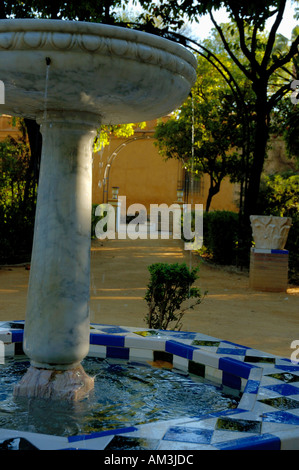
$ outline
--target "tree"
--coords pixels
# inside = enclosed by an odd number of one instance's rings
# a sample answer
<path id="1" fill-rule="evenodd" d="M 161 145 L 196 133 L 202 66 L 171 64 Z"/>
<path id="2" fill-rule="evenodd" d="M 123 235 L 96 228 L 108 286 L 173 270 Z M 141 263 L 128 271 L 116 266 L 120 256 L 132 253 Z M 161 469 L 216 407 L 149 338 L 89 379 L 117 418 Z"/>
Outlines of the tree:
<path id="1" fill-rule="evenodd" d="M 97 134 L 94 143 L 94 152 L 100 151 L 105 146 L 109 145 L 111 136 L 114 135 L 115 137 L 126 138 L 133 136 L 136 128 L 137 127 L 143 130 L 146 126 L 146 122 L 141 122 L 139 123 L 133 123 L 114 125 L 103 125 L 97 130 Z"/>
<path id="2" fill-rule="evenodd" d="M 98 22 L 109 24 L 113 24 L 118 22 L 118 14 L 117 9 L 123 3 L 127 3 L 128 0 L 86 0 L 83 2 L 76 0 L 68 2 L 61 0 L 42 0 L 22 1 L 18 0 L 14 2 L 2 0 L 0 0 L 0 19 L 15 18 L 26 18 L 61 19 Z M 39 126 L 35 120 L 25 119 L 25 124 L 27 129 L 31 153 L 31 158 L 30 167 L 35 169 L 36 178 L 38 178 L 39 163 L 41 158 L 42 138 L 39 130 Z"/>
<path id="3" fill-rule="evenodd" d="M 14 2 L 2 0 L 0 2 L 0 18 L 6 18 L 10 17 L 17 18 L 37 18 L 62 19 L 98 22 L 112 24 L 116 22 L 117 13 L 116 9 L 121 6 L 122 0 L 86 0 L 83 2 L 78 0 L 74 0 L 67 2 L 63 0 L 42 0 L 22 1 L 18 0 Z"/>
<path id="4" fill-rule="evenodd" d="M 30 165 L 31 162 L 26 130 L 23 119 L 14 118 L 15 124 L 20 130 L 18 138 L 8 137 L 0 143 L 0 165 L 1 169 L 0 182 L 0 259 L 2 263 L 29 261 L 31 249 L 33 233 L 33 226 L 36 197 L 36 182 L 32 174 L 34 170 Z"/>
<path id="5" fill-rule="evenodd" d="M 206 205 L 206 211 L 208 211 L 213 197 L 220 191 L 221 183 L 226 176 L 230 177 L 231 181 L 242 181 L 245 177 L 242 149 L 246 139 L 244 135 L 244 108 L 238 106 L 238 102 L 227 82 L 214 66 L 209 63 L 205 57 L 198 56 L 198 80 L 192 90 L 192 100 L 188 99 L 181 107 L 178 113 L 173 115 L 168 121 L 159 123 L 156 129 L 155 135 L 160 154 L 166 158 L 176 158 L 182 161 L 184 166 L 195 175 L 208 174 L 210 178 L 210 185 Z M 240 76 L 239 87 L 247 107 L 246 111 L 249 116 L 251 100 L 244 81 Z M 205 44 L 218 49 L 220 55 L 219 43 L 214 37 Z M 246 142 L 246 146 L 250 151 L 250 142 Z M 226 59 L 222 52 L 222 60 L 224 63 Z"/>
<path id="6" fill-rule="evenodd" d="M 0 0 L 0 19 L 27 18 L 39 18 L 61 20 L 67 19 L 84 21 L 101 22 L 109 24 L 113 24 L 117 23 L 119 14 L 118 9 L 122 3 L 126 4 L 129 0 L 86 0 L 83 2 L 78 0 L 74 0 L 67 2 L 60 0 L 16 0 L 13 2 L 9 0 Z M 22 120 L 22 131 L 26 132 L 26 144 L 28 141 L 30 148 L 26 154 L 26 164 L 23 168 L 24 173 L 21 178 L 20 173 L 18 174 L 20 178 L 19 185 L 22 189 L 22 198 L 19 208 L 23 209 L 18 212 L 19 219 L 23 213 L 23 221 L 31 216 L 31 222 L 29 231 L 32 244 L 32 232 L 31 228 L 34 217 L 35 207 L 36 191 L 38 179 L 42 145 L 42 137 L 40 131 L 40 127 L 35 120 L 27 119 Z M 2 185 L 0 216 L 1 231 L 3 235 L 6 229 L 9 234 L 9 238 L 12 239 L 10 231 L 15 225 L 15 230 L 21 231 L 20 225 L 15 216 L 15 224 L 10 223 L 13 211 L 9 220 L 5 206 L 4 197 L 10 198 L 9 194 L 4 190 Z M 19 153 L 23 147 L 18 143 L 6 142 L 0 149 L 2 161 L 1 164 L 7 166 L 7 157 L 10 153 L 10 165 L 13 162 L 12 151 L 18 156 L 18 161 L 17 166 L 20 166 Z M 128 125 L 123 128 L 116 128 L 117 132 L 127 135 L 128 132 L 133 132 L 133 125 Z M 8 252 L 2 242 L 3 253 Z M 11 180 L 6 170 L 5 175 L 10 182 Z M 15 194 L 15 182 L 11 187 Z M 102 129 L 99 129 L 99 135 Z M 99 137 L 98 142 L 102 139 Z"/>
<path id="7" fill-rule="evenodd" d="M 230 58 L 248 80 L 255 95 L 255 103 L 256 125 L 255 129 L 253 158 L 246 195 L 244 212 L 248 222 L 249 215 L 256 212 L 261 178 L 265 159 L 270 126 L 271 112 L 278 102 L 289 92 L 293 78 L 289 77 L 274 90 L 270 90 L 271 81 L 278 70 L 288 65 L 294 57 L 298 56 L 299 36 L 295 37 L 284 51 L 279 55 L 275 50 L 277 31 L 283 18 L 287 0 L 249 0 L 245 2 L 241 0 L 207 0 L 203 1 L 183 0 L 173 0 L 157 5 L 145 0 L 138 0 L 141 5 L 148 8 L 152 15 L 162 19 L 164 26 L 170 26 L 175 30 L 183 24 L 186 17 L 194 21 L 199 21 L 202 15 L 209 14 L 214 26 L 220 37 L 224 47 Z M 221 7 L 225 7 L 238 32 L 238 45 L 231 41 L 231 36 L 226 34 L 221 24 L 216 23 L 213 12 Z M 266 42 L 261 51 L 258 35 L 263 30 L 268 19 L 273 20 Z M 242 52 L 243 58 L 241 61 L 235 50 Z M 167 27 L 161 34 L 168 33 Z M 232 31 L 233 36 L 236 31 Z"/>

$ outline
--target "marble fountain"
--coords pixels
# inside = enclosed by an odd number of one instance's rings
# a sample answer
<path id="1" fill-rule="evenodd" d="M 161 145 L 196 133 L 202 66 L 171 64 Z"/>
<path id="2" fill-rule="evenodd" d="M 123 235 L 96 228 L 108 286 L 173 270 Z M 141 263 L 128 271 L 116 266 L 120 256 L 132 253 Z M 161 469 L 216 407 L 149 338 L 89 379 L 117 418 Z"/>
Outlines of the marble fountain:
<path id="1" fill-rule="evenodd" d="M 6 384 L 6 360 L 24 351 L 31 365 L 14 388 L 15 400 L 45 400 L 78 403 L 95 387 L 93 377 L 85 372 L 81 364 L 86 356 L 124 361 L 167 361 L 177 370 L 196 375 L 234 390 L 239 397 L 237 407 L 173 419 L 65 437 L 5 428 L 0 428 L 0 448 L 49 449 L 94 449 L 101 450 L 139 449 L 156 450 L 299 449 L 299 363 L 199 333 L 159 331 L 111 325 L 91 325 L 89 317 L 92 144 L 96 130 L 101 123 L 122 123 L 153 119 L 165 115 L 179 106 L 188 95 L 196 77 L 196 61 L 192 54 L 179 45 L 148 34 L 106 25 L 48 20 L 0 20 L 0 78 L 5 86 L 5 104 L 1 104 L 0 113 L 37 119 L 41 126 L 43 146 L 27 307 L 25 322 L 0 322 L 0 360 L 4 356 L 2 375 Z"/>
<path id="2" fill-rule="evenodd" d="M 145 33 L 107 25 L 64 21 L 22 19 L 0 21 L 0 76 L 5 85 L 5 103 L 1 108 L 2 113 L 36 119 L 40 124 L 43 137 L 43 145 L 39 184 L 24 341 L 24 351 L 31 360 L 31 368 L 14 392 L 19 395 L 64 396 L 75 399 L 93 387 L 93 380 L 85 374 L 80 363 L 89 350 L 89 303 L 92 145 L 96 130 L 100 125 L 136 122 L 164 116 L 179 106 L 188 95 L 196 77 L 196 60 L 192 54 L 179 45 Z M 58 330 L 62 331 L 58 338 L 53 332 Z"/>

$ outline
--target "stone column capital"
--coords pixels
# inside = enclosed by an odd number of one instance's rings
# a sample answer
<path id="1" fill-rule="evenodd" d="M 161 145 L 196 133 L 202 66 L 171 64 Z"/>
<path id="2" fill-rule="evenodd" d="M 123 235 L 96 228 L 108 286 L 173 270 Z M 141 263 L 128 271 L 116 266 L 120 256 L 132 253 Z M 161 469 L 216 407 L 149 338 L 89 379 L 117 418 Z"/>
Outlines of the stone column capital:
<path id="1" fill-rule="evenodd" d="M 37 121 L 41 126 L 41 133 L 43 129 L 49 126 L 58 125 L 61 129 L 66 127 L 71 128 L 73 127 L 82 129 L 82 132 L 89 131 L 95 131 L 101 124 L 101 116 L 94 113 L 83 111 L 76 111 L 60 110 L 50 109 L 46 110 L 37 117 Z"/>

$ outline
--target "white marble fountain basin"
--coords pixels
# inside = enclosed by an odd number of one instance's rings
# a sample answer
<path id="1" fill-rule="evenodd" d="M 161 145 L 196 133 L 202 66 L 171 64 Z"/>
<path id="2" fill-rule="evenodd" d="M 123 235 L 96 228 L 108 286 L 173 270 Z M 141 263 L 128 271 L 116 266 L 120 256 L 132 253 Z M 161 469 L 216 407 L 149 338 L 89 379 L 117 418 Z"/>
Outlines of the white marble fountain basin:
<path id="1" fill-rule="evenodd" d="M 193 55 L 181 46 L 165 39 L 142 32 L 107 25 L 72 21 L 17 19 L 0 21 L 0 79 L 5 83 L 5 106 L 1 106 L 1 112 L 35 118 L 44 111 L 45 99 L 46 57 L 51 59 L 49 74 L 47 105 L 48 109 L 62 109 L 92 113 L 98 116 L 102 123 L 126 123 L 152 119 L 165 115 L 180 105 L 187 96 L 196 77 L 196 61 Z"/>

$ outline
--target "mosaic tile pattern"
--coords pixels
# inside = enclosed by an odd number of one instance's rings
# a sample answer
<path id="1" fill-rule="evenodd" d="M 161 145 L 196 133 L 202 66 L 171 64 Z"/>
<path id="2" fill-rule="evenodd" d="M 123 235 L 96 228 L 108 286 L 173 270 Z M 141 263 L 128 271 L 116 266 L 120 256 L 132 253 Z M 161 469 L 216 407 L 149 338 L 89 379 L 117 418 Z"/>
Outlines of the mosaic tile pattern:
<path id="1" fill-rule="evenodd" d="M 0 449 L 9 448 L 15 449 L 24 446 L 40 449 L 58 449 L 123 450 L 239 450 L 243 449 L 284 450 L 299 450 L 299 364 L 293 363 L 289 360 L 237 344 L 198 333 L 186 332 L 160 331 L 111 325 L 91 324 L 90 335 L 90 356 L 106 358 L 119 358 L 131 361 L 145 361 L 164 360 L 172 363 L 173 367 L 205 378 L 230 389 L 241 395 L 241 399 L 237 408 L 193 417 L 187 419 L 181 418 L 169 421 L 160 421 L 143 425 L 69 437 L 50 436 L 38 434 L 0 429 Z M 21 354 L 24 322 L 0 322 L 0 340 L 5 344 L 5 355 Z"/>

